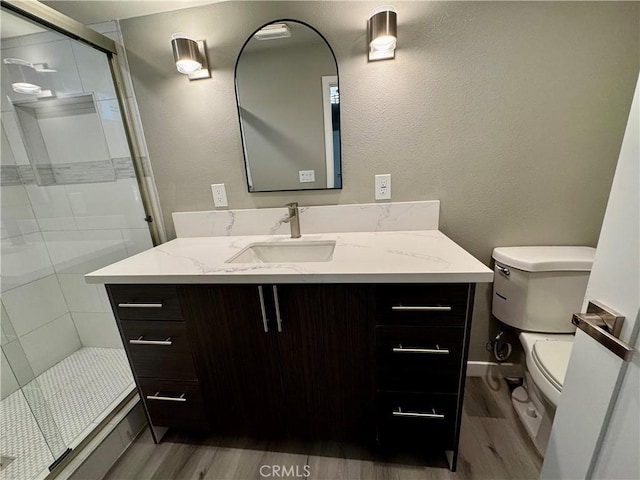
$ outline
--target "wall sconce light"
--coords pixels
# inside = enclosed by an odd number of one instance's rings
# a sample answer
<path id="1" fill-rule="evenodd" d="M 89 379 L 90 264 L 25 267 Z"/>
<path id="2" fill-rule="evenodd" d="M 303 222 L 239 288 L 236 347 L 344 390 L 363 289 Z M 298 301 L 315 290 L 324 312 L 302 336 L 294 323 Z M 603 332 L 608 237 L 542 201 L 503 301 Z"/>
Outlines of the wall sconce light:
<path id="1" fill-rule="evenodd" d="M 177 33 L 172 35 L 171 43 L 176 67 L 179 72 L 188 76 L 189 80 L 195 80 L 209 78 L 211 77 L 207 61 L 205 41 L 197 41 L 188 35 L 183 33 Z"/>
<path id="2" fill-rule="evenodd" d="M 394 59 L 397 39 L 397 15 L 394 7 L 388 6 L 383 6 L 374 10 L 367 21 L 367 35 L 369 47 L 368 60 L 371 61 L 390 59 Z"/>

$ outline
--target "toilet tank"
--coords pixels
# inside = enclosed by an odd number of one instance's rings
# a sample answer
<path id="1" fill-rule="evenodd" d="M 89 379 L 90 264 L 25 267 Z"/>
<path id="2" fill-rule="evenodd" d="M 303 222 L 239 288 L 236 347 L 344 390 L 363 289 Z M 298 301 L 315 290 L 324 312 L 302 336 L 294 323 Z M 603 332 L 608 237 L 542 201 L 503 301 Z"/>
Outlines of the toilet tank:
<path id="1" fill-rule="evenodd" d="M 555 333 L 570 333 L 576 330 L 571 322 L 572 314 L 580 311 L 583 302 L 589 275 L 593 262 L 595 249 L 590 247 L 542 246 L 538 247 L 503 247 L 495 248 L 492 255 L 495 261 L 492 306 L 492 312 L 500 321 L 523 331 Z"/>

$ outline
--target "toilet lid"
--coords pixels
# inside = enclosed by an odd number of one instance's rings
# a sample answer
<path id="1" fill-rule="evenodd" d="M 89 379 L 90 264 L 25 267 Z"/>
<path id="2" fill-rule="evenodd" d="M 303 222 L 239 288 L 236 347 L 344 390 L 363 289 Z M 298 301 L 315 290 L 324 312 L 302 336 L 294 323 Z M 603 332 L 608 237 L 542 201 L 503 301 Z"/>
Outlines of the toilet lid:
<path id="1" fill-rule="evenodd" d="M 561 392 L 571 353 L 573 342 L 569 341 L 538 341 L 533 345 L 532 357 L 543 375 Z"/>

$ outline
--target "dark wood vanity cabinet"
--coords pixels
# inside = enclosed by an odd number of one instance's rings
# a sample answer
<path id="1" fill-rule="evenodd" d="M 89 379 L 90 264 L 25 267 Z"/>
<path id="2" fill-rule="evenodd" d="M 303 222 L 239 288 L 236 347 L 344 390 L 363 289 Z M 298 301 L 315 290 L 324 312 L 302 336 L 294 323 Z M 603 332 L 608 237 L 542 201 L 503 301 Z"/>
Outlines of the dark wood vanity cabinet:
<path id="1" fill-rule="evenodd" d="M 279 437 L 360 441 L 387 447 L 409 442 L 411 446 L 434 445 L 450 451 L 449 460 L 455 470 L 474 286 L 469 284 L 416 285 L 331 284 L 229 285 L 190 284 L 186 285 L 111 285 L 107 287 L 134 374 L 151 423 L 155 426 L 202 428 L 222 433 L 253 435 L 268 438 Z"/>
<path id="2" fill-rule="evenodd" d="M 365 438 L 373 409 L 374 374 L 371 364 L 373 357 L 373 331 L 370 327 L 372 287 L 362 286 L 308 285 L 253 286 L 235 285 L 199 285 L 179 287 L 180 297 L 193 341 L 193 352 L 202 382 L 205 396 L 210 402 L 209 418 L 216 430 L 273 437 L 349 439 Z"/>
<path id="3" fill-rule="evenodd" d="M 374 333 L 372 328 L 374 287 L 365 285 L 281 285 L 276 287 L 282 321 L 282 330 L 277 336 L 281 365 L 283 392 L 290 432 L 300 437 L 339 440 L 365 440 L 374 434 L 373 422 L 375 386 L 374 357 Z"/>
<path id="4" fill-rule="evenodd" d="M 377 287 L 375 340 L 376 358 L 376 410 L 377 440 L 381 446 L 406 447 L 412 448 L 433 445 L 445 450 L 452 470 L 456 469 L 458 444 L 461 422 L 470 326 L 475 288 L 475 284 L 440 284 L 436 285 L 390 285 Z"/>
<path id="5" fill-rule="evenodd" d="M 106 285 L 110 301 L 141 398 L 151 424 L 158 427 L 169 427 L 209 429 L 205 403 L 192 350 L 193 342 L 183 315 L 176 286 L 168 285 Z"/>

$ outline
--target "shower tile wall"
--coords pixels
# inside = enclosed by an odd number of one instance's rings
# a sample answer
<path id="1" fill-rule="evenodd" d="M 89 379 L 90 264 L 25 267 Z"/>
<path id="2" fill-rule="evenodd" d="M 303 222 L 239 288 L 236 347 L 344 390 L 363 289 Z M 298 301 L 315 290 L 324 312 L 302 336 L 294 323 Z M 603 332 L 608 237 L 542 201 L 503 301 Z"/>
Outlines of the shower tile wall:
<path id="1" fill-rule="evenodd" d="M 70 142 L 64 140 L 71 128 L 77 132 L 88 125 L 86 115 L 47 118 L 41 126 L 49 159 L 49 181 L 38 184 L 23 141 L 15 110 L 2 94 L 2 184 L 1 193 L 2 303 L 2 399 L 11 394 L 22 382 L 20 361 L 9 358 L 18 380 L 6 366 L 7 358 L 21 346 L 33 372 L 37 376 L 82 347 L 122 347 L 104 289 L 84 282 L 83 274 L 152 247 L 147 227 L 114 90 L 111 85 L 109 69 L 102 55 L 84 45 L 70 41 L 52 33 L 42 33 L 2 42 L 2 58 L 21 58 L 34 63 L 46 62 L 47 67 L 57 70 L 45 87 L 60 96 L 93 93 L 104 136 L 101 140 L 105 147 L 97 149 L 84 143 L 92 135 L 89 131 Z M 12 92 L 7 75 L 2 74 L 2 88 L 14 100 L 28 100 L 28 96 Z M 117 38 L 117 28 L 114 22 L 100 26 L 103 33 Z M 99 156 L 91 152 L 102 151 Z"/>

